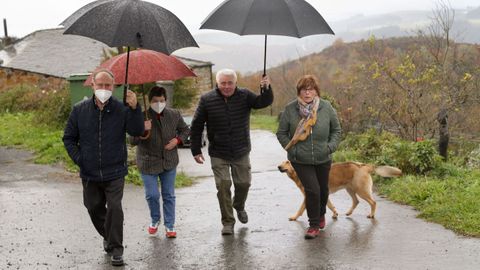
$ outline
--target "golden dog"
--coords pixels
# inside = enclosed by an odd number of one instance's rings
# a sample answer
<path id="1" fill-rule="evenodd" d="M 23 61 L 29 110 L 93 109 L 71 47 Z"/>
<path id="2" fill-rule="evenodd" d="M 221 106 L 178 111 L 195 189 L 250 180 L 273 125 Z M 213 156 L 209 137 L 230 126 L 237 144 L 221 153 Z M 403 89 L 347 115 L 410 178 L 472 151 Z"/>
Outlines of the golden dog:
<path id="1" fill-rule="evenodd" d="M 329 175 L 329 193 L 332 194 L 341 189 L 346 189 L 352 200 L 352 205 L 346 214 L 347 216 L 352 214 L 359 202 L 357 195 L 369 203 L 371 208 L 371 213 L 366 217 L 370 218 L 374 218 L 376 209 L 376 202 L 372 195 L 372 190 L 373 182 L 370 173 L 373 172 L 383 177 L 396 177 L 402 175 L 401 169 L 389 166 L 378 166 L 354 162 L 332 163 Z M 285 172 L 294 182 L 301 191 L 305 197 L 305 190 L 293 167 L 288 160 L 280 164 L 278 168 L 281 172 Z M 289 218 L 289 220 L 295 220 L 305 212 L 305 198 L 296 214 Z M 333 212 L 333 218 L 338 218 L 338 213 L 329 198 L 327 205 L 329 209 Z"/>

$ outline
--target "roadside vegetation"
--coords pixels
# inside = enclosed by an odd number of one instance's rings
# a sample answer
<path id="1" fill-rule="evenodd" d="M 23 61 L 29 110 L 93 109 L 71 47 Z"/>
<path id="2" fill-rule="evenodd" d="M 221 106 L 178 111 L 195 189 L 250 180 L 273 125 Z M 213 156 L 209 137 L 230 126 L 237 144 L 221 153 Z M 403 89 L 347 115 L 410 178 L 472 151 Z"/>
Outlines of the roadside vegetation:
<path id="1" fill-rule="evenodd" d="M 480 199 L 480 178 L 479 145 L 468 140 L 461 140 L 452 146 L 449 152 L 449 161 L 443 161 L 437 150 L 437 143 L 431 139 L 418 142 L 409 141 L 401 139 L 397 136 L 387 132 L 379 132 L 373 129 L 361 134 L 349 134 L 340 144 L 339 151 L 334 154 L 335 162 L 352 160 L 380 165 L 390 165 L 398 167 L 403 171 L 404 176 L 399 178 L 382 178 L 378 176 L 374 178 L 375 186 L 377 192 L 396 202 L 412 206 L 420 212 L 419 217 L 441 224 L 447 228 L 464 235 L 480 237 Z"/>
<path id="2" fill-rule="evenodd" d="M 411 206 L 420 212 L 419 217 L 442 225 L 460 234 L 469 236 L 480 237 L 480 189 L 480 144 L 467 140 L 459 139 L 458 143 L 453 144 L 449 152 L 449 161 L 445 162 L 438 153 L 437 144 L 434 140 L 425 140 L 416 142 L 402 139 L 398 136 L 388 132 L 371 129 L 363 133 L 357 134 L 345 134 L 339 147 L 333 158 L 335 162 L 354 161 L 379 165 L 389 165 L 399 167 L 405 175 L 399 178 L 383 178 L 378 176 L 374 178 L 375 188 L 378 193 L 393 201 Z M 266 129 L 275 132 L 278 125 L 277 117 L 254 115 L 252 119 L 252 128 Z"/>

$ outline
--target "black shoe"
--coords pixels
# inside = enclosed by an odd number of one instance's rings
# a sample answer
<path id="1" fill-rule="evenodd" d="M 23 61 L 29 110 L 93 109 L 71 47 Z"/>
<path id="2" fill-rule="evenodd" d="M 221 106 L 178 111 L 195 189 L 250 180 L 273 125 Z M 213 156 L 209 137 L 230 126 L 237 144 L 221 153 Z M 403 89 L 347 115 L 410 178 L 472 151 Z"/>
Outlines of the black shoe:
<path id="1" fill-rule="evenodd" d="M 244 211 L 238 211 L 237 209 L 237 216 L 239 221 L 244 224 L 248 222 L 248 217 L 247 212 L 243 210 Z"/>
<path id="2" fill-rule="evenodd" d="M 224 225 L 222 231 L 221 230 L 222 235 L 232 235 L 234 232 L 234 225 L 226 224 L 228 225 Z"/>
<path id="3" fill-rule="evenodd" d="M 121 255 L 115 255 L 111 256 L 111 262 L 112 266 L 122 266 L 124 265 L 123 256 Z"/>

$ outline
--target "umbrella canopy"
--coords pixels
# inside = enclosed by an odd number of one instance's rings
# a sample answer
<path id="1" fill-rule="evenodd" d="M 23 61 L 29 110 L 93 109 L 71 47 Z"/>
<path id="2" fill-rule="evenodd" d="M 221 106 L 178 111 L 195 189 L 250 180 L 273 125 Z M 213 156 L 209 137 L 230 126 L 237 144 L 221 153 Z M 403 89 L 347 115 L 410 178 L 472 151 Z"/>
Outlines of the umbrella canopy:
<path id="1" fill-rule="evenodd" d="M 187 66 L 182 62 L 173 56 L 166 55 L 162 53 L 150 50 L 135 50 L 131 52 L 129 57 L 128 84 L 141 84 L 163 80 L 175 80 L 187 77 L 196 77 L 195 73 Z M 104 68 L 112 71 L 115 77 L 115 84 L 120 84 L 124 83 L 123 78 L 125 77 L 127 52 L 111 58 L 100 65 L 97 69 Z M 84 85 L 91 85 L 92 81 L 92 75 L 90 75 L 85 82 Z"/>
<path id="2" fill-rule="evenodd" d="M 102 42 L 113 47 L 128 46 L 126 61 L 126 70 L 129 70 L 129 61 L 130 47 L 145 48 L 169 54 L 178 49 L 186 47 L 198 47 L 198 45 L 184 24 L 171 12 L 157 5 L 147 2 L 139 0 L 99 0 L 88 4 L 78 10 L 61 23 L 66 29 L 63 34 L 73 34 L 88 37 Z M 126 97 L 128 77 L 128 72 L 125 72 L 124 87 L 124 103 L 126 103 Z"/>
<path id="3" fill-rule="evenodd" d="M 153 50 L 169 54 L 178 49 L 186 47 L 198 47 L 198 45 L 186 27 L 174 14 L 160 6 L 147 2 L 139 0 L 100 0 L 88 4 L 78 10 L 61 23 L 66 29 L 64 34 L 70 34 L 79 35 L 92 38 L 113 47 L 126 46 L 144 48 Z"/>
<path id="4" fill-rule="evenodd" d="M 226 0 L 215 9 L 202 23 L 200 29 L 211 29 L 227 31 L 241 35 L 265 35 L 264 74 L 266 67 L 266 53 L 267 35 L 277 35 L 297 37 L 299 38 L 311 35 L 320 34 L 334 34 L 333 31 L 317 10 L 304 0 Z"/>

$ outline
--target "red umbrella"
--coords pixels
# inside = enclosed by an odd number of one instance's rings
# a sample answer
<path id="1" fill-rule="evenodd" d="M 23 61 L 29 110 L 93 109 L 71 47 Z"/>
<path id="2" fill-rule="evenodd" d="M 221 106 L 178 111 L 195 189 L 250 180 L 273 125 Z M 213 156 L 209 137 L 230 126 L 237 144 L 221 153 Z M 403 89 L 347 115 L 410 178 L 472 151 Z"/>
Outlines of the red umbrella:
<path id="1" fill-rule="evenodd" d="M 163 80 L 175 80 L 187 77 L 196 77 L 195 73 L 186 65 L 175 57 L 151 50 L 139 49 L 140 50 L 131 51 L 129 57 L 128 84 L 141 84 Z M 115 77 L 115 84 L 123 84 L 125 76 L 127 53 L 124 53 L 111 58 L 100 65 L 97 69 L 104 68 L 112 71 Z M 92 75 L 90 75 L 85 82 L 84 85 L 91 85 L 92 81 Z"/>
<path id="2" fill-rule="evenodd" d="M 128 77 L 127 84 L 142 84 L 142 90 L 144 83 L 166 80 L 172 80 L 172 81 L 186 77 L 196 77 L 192 70 L 182 62 L 175 57 L 151 50 L 139 49 L 128 53 L 124 53 L 111 58 L 100 65 L 97 69 L 105 68 L 113 72 L 115 79 L 114 84 L 121 84 L 125 83 L 124 79 L 126 70 L 128 70 Z M 145 119 L 148 119 L 145 92 L 143 91 L 143 95 Z M 85 81 L 84 85 L 88 86 L 92 84 L 93 72 Z M 150 136 L 150 132 L 148 132 L 142 139 L 146 139 Z M 127 62 L 127 58 L 129 58 L 128 63 Z M 126 67 L 128 65 L 128 69 Z"/>

